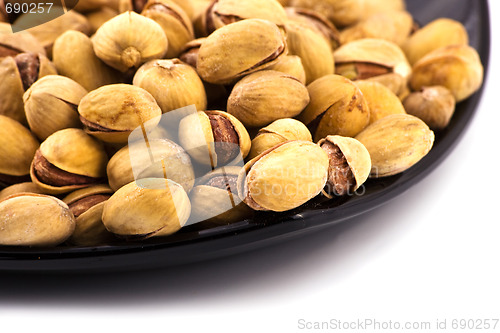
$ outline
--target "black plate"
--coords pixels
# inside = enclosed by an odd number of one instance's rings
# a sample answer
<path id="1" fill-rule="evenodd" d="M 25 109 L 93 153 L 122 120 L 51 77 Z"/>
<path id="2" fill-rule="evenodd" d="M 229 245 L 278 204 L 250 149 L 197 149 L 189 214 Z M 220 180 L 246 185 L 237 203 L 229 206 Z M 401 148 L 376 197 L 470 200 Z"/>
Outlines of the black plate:
<path id="1" fill-rule="evenodd" d="M 431 152 L 414 167 L 400 175 L 378 180 L 369 180 L 366 185 L 366 191 L 363 195 L 329 201 L 319 198 L 296 210 L 280 214 L 263 213 L 250 220 L 223 227 L 219 227 L 198 232 L 191 227 L 185 228 L 178 233 L 167 238 L 150 240 L 142 243 L 131 243 L 91 248 L 69 247 L 61 247 L 46 249 L 0 247 L 0 271 L 76 271 L 83 272 L 144 269 L 199 261 L 228 255 L 250 250 L 287 239 L 329 225 L 341 222 L 367 212 L 391 200 L 421 180 L 441 163 L 459 141 L 475 112 L 483 90 L 458 105 L 456 112 L 448 128 L 436 134 L 436 142 Z M 470 43 L 480 54 L 486 73 L 489 61 L 490 37 L 489 12 L 486 0 L 407 0 L 408 9 L 422 26 L 437 17 L 449 17 L 464 23 L 470 36 Z"/>

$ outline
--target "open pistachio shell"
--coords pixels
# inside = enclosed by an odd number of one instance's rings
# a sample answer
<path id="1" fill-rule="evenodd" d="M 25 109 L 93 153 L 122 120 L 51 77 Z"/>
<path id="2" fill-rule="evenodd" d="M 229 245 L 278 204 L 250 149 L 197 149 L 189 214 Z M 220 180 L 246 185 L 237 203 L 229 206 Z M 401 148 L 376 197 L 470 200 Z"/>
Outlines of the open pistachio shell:
<path id="1" fill-rule="evenodd" d="M 0 244 L 12 246 L 55 246 L 60 244 L 66 240 L 72 233 L 75 227 L 75 221 L 74 217 L 69 210 L 67 205 L 57 198 L 44 195 L 25 193 L 11 196 L 0 202 Z"/>
<path id="2" fill-rule="evenodd" d="M 0 59 L 7 56 L 14 56 L 20 53 L 29 52 L 39 54 L 46 55 L 45 49 L 35 37 L 30 33 L 25 31 L 21 31 L 14 34 L 12 30 L 11 24 L 0 22 Z"/>
<path id="3" fill-rule="evenodd" d="M 401 101 L 390 89 L 380 83 L 373 81 L 360 80 L 355 82 L 365 97 L 370 113 L 370 124 L 386 116 L 393 114 L 406 114 L 405 110 Z"/>
<path id="4" fill-rule="evenodd" d="M 292 76 L 299 80 L 302 84 L 306 85 L 306 75 L 305 70 L 300 57 L 293 55 L 288 55 L 283 57 L 279 62 L 267 69 L 281 72 Z"/>
<path id="5" fill-rule="evenodd" d="M 290 0 L 289 5 L 293 7 L 306 8 L 319 12 L 326 16 L 329 20 L 337 26 L 342 27 L 354 24 L 360 20 L 363 14 L 365 0 Z"/>
<path id="6" fill-rule="evenodd" d="M 22 183 L 15 184 L 7 187 L 0 191 L 0 201 L 8 197 L 9 196 L 22 193 L 27 193 L 44 194 L 44 191 L 42 189 L 32 182 L 24 182 Z"/>

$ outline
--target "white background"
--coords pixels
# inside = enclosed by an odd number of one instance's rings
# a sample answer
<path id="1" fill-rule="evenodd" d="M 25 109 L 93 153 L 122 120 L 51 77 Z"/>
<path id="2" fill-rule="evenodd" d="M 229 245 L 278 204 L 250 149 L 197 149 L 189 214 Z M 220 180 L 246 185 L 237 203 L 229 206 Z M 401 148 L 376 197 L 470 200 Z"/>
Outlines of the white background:
<path id="1" fill-rule="evenodd" d="M 110 330 L 121 332 L 299 332 L 298 322 L 301 318 L 309 321 L 350 320 L 370 318 L 380 321 L 429 321 L 434 325 L 437 319 L 446 320 L 449 329 L 453 318 L 500 318 L 500 219 L 498 209 L 500 205 L 500 139 L 500 95 L 499 90 L 500 60 L 500 0 L 490 1 L 493 30 L 491 65 L 484 97 L 471 126 L 453 153 L 430 175 L 407 192 L 383 207 L 367 215 L 301 239 L 238 256 L 191 266 L 131 274 L 67 277 L 0 276 L 0 332 L 82 332 Z"/>

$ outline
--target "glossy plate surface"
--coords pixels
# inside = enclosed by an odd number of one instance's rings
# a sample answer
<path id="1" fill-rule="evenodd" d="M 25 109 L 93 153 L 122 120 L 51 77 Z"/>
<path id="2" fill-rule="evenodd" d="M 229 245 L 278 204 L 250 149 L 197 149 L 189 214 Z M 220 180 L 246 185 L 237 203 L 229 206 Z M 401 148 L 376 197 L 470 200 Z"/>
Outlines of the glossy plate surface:
<path id="1" fill-rule="evenodd" d="M 150 240 L 140 243 L 128 243 L 90 248 L 70 247 L 61 246 L 56 248 L 43 249 L 8 247 L 0 247 L 0 271 L 58 271 L 89 272 L 145 269 L 193 262 L 215 258 L 250 250 L 271 244 L 329 225 L 348 220 L 353 217 L 367 212 L 385 203 L 402 193 L 429 174 L 451 151 L 463 134 L 475 112 L 483 90 L 480 91 L 467 100 L 457 105 L 457 109 L 449 126 L 446 130 L 436 133 L 436 142 L 431 152 L 415 166 L 402 174 L 388 178 L 368 181 L 363 195 L 327 201 L 319 198 L 298 209 L 283 214 L 259 213 L 253 219 L 227 226 L 198 231 L 191 227 L 185 228 L 178 233 L 167 238 Z M 408 9 L 422 26 L 438 17 L 447 17 L 463 22 L 468 31 L 471 45 L 478 50 L 487 73 L 489 59 L 490 39 L 489 13 L 486 0 L 407 0 Z"/>

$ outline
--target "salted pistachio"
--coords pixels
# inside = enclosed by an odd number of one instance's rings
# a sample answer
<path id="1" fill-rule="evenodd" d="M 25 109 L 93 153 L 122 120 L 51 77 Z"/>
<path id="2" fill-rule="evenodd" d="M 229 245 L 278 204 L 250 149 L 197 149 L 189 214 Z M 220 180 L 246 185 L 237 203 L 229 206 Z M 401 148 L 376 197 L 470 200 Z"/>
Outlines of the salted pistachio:
<path id="1" fill-rule="evenodd" d="M 370 177 L 377 178 L 395 175 L 405 171 L 417 163 L 428 154 L 432 147 L 435 139 L 434 132 L 420 119 L 411 115 L 405 114 L 397 114 L 385 117 L 370 125 L 355 137 L 359 141 L 367 148 L 371 158 L 372 165 Z"/>
<path id="2" fill-rule="evenodd" d="M 96 185 L 91 187 L 86 188 L 75 191 L 63 198 L 63 202 L 67 204 L 71 212 L 75 218 L 75 229 L 68 241 L 70 244 L 81 246 L 89 246 L 102 245 L 111 242 L 115 237 L 107 230 L 102 222 L 102 214 L 105 202 L 110 198 L 113 192 L 107 185 Z"/>
<path id="3" fill-rule="evenodd" d="M 355 82 L 363 94 L 370 110 L 370 124 L 386 116 L 393 114 L 406 114 L 405 110 L 401 101 L 390 89 L 378 82 L 361 80 Z"/>
<path id="4" fill-rule="evenodd" d="M 71 30 L 64 33 L 55 41 L 53 48 L 53 60 L 59 74 L 71 78 L 89 91 L 94 90 L 102 86 L 118 82 L 121 80 L 119 73 L 106 65 L 95 55 L 92 42 L 90 38 L 84 34 L 78 31 Z"/>
<path id="5" fill-rule="evenodd" d="M 365 0 L 289 0 L 289 6 L 309 9 L 323 14 L 334 24 L 339 27 L 343 27 L 354 24 L 360 20 L 363 14 Z"/>
<path id="6" fill-rule="evenodd" d="M 441 130 L 447 127 L 454 113 L 456 104 L 454 96 L 447 88 L 440 86 L 433 86 L 429 87 L 424 87 L 419 90 L 408 95 L 403 103 L 407 113 L 415 116 L 421 119 L 433 130 Z"/>
<path id="7" fill-rule="evenodd" d="M 251 149 L 248 157 L 251 159 L 259 155 L 265 151 L 276 146 L 277 145 L 289 141 L 299 140 L 312 142 L 312 137 L 307 127 L 301 122 L 297 120 L 289 118 L 283 118 L 275 121 L 269 125 L 259 130 L 259 131 L 255 138 L 252 140 Z"/>
<path id="8" fill-rule="evenodd" d="M 481 86 L 483 81 L 484 71 L 479 55 L 475 49 L 467 45 L 450 45 L 435 50 L 420 59 L 413 67 L 413 73 L 410 82 L 411 88 L 415 91 L 427 86 L 441 85 L 449 89 L 453 94 L 457 102 L 465 100 L 477 91 Z"/>
<path id="9" fill-rule="evenodd" d="M 345 44 L 357 40 L 365 38 L 378 38 L 390 41 L 401 46 L 409 37 L 414 25 L 413 17 L 406 11 L 395 10 L 393 11 L 387 11 L 375 14 L 359 22 L 355 25 L 343 30 L 340 34 L 340 38 L 341 44 Z"/>
<path id="10" fill-rule="evenodd" d="M 144 63 L 150 60 L 163 57 L 166 53 L 168 48 L 168 41 L 163 30 L 160 25 L 151 19 L 140 15 L 134 12 L 126 12 L 112 18 L 101 26 L 92 38 L 95 53 L 101 60 L 110 66 L 122 72 L 137 68 Z"/>
<path id="11" fill-rule="evenodd" d="M 197 184 L 190 193 L 190 197 L 192 210 L 190 219 L 190 223 L 196 223 L 202 221 L 218 225 L 223 224 L 227 224 L 244 219 L 252 215 L 252 211 L 242 201 L 238 196 L 237 185 L 238 175 L 242 168 L 241 166 L 228 166 L 222 168 L 216 169 L 197 180 Z"/>
<path id="12" fill-rule="evenodd" d="M 146 17 L 150 18 L 159 24 L 162 28 L 168 40 L 169 46 L 164 58 L 172 59 L 170 58 L 178 57 L 185 44 L 194 39 L 194 30 L 189 16 L 172 0 L 151 0 L 146 3 L 141 14 Z"/>
<path id="13" fill-rule="evenodd" d="M 361 91 L 353 82 L 342 76 L 333 74 L 321 78 L 313 82 L 307 87 L 311 99 L 309 104 L 303 112 L 299 115 L 298 119 L 308 126 L 312 133 L 315 143 L 328 135 L 337 135 L 353 137 L 363 130 L 368 125 L 370 118 L 370 112 L 366 100 Z"/>
<path id="14" fill-rule="evenodd" d="M 174 233 L 181 229 L 189 218 L 191 210 L 191 205 L 188 196 L 182 187 L 178 184 L 169 180 L 158 178 L 146 178 L 136 182 L 132 182 L 122 187 L 109 198 L 104 205 L 102 220 L 107 230 L 119 236 L 129 238 L 148 238 L 158 236 L 166 236 Z"/>
<path id="15" fill-rule="evenodd" d="M 308 84 L 321 77 L 327 75 L 334 73 L 335 67 L 332 50 L 330 44 L 321 33 L 304 23 L 289 21 L 285 26 L 287 33 L 286 41 L 288 46 L 289 54 L 296 55 L 300 57 L 306 73 L 306 83 Z"/>
<path id="16" fill-rule="evenodd" d="M 55 132 L 44 141 L 36 152 L 30 168 L 30 174 L 32 181 L 47 193 L 52 194 L 59 194 L 101 183 L 106 176 L 106 166 L 108 159 L 103 146 L 99 141 L 88 135 L 81 129 L 70 128 Z"/>
<path id="17" fill-rule="evenodd" d="M 190 157 L 183 148 L 174 142 L 166 139 L 152 139 L 150 138 L 147 143 L 136 142 L 122 148 L 111 158 L 107 166 L 107 173 L 110 187 L 115 191 L 132 181 L 144 178 L 160 178 L 165 177 L 174 181 L 182 186 L 187 193 L 193 188 L 195 176 Z"/>
<path id="18" fill-rule="evenodd" d="M 448 18 L 439 18 L 429 23 L 412 34 L 406 41 L 402 47 L 411 65 L 413 65 L 419 60 L 427 54 L 439 48 L 450 45 L 468 45 L 469 40 L 467 31 L 462 23 Z"/>
<path id="19" fill-rule="evenodd" d="M 368 78 L 363 80 L 364 81 L 376 82 L 382 84 L 390 90 L 395 94 L 402 100 L 406 96 L 409 91 L 407 80 L 400 75 L 396 73 L 389 73 L 387 74 L 379 75 Z"/>
<path id="20" fill-rule="evenodd" d="M 412 70 L 405 55 L 399 46 L 389 41 L 375 38 L 365 38 L 348 43 L 342 46 L 334 52 L 334 56 L 336 67 L 336 73 L 344 76 L 352 80 L 365 79 L 381 75 L 392 73 L 398 74 L 406 80 L 408 80 Z"/>
<path id="21" fill-rule="evenodd" d="M 371 170 L 371 160 L 369 152 L 363 144 L 354 138 L 330 135 L 318 142 L 318 144 L 328 155 L 329 159 L 328 180 L 326 185 L 327 193 L 332 193 L 339 196 L 351 194 L 359 188 L 367 179 Z"/>
<path id="22" fill-rule="evenodd" d="M 90 34 L 92 35 L 106 22 L 112 18 L 118 15 L 118 11 L 112 8 L 108 7 L 100 7 L 100 8 L 88 13 L 85 15 L 88 21 L 91 28 Z"/>
<path id="23" fill-rule="evenodd" d="M 280 72 L 268 70 L 264 70 L 249 75 L 238 82 L 233 89 L 227 103 L 227 111 L 241 121 L 245 126 L 254 127 L 265 126 L 278 119 L 285 118 L 294 117 L 301 113 L 308 104 L 310 100 L 307 88 L 296 78 L 287 74 Z"/>
<path id="24" fill-rule="evenodd" d="M 238 179 L 238 196 L 253 210 L 282 212 L 296 208 L 317 196 L 325 186 L 328 174 L 329 160 L 326 152 L 317 145 L 308 141 L 289 141 L 281 144 L 264 152 L 248 162 L 240 172 Z"/>
<path id="25" fill-rule="evenodd" d="M 39 54 L 46 55 L 45 49 L 35 37 L 30 33 L 25 31 L 21 31 L 14 34 L 12 30 L 11 24 L 0 22 L 0 59 L 4 57 L 10 56 L 14 56 L 20 53 L 34 53 Z"/>
<path id="26" fill-rule="evenodd" d="M 2 78 L 0 82 L 0 114 L 8 116 L 15 120 L 20 122 L 24 125 L 28 125 L 24 108 L 23 95 L 28 88 L 36 81 L 43 76 L 57 74 L 56 69 L 50 60 L 41 54 L 29 53 L 20 53 L 13 57 L 6 57 L 0 60 L 0 78 Z"/>
<path id="27" fill-rule="evenodd" d="M 292 76 L 299 80 L 302 84 L 306 85 L 306 75 L 305 70 L 300 57 L 293 55 L 288 55 L 283 57 L 279 62 L 272 66 L 267 69 L 271 70 L 281 72 Z"/>
<path id="28" fill-rule="evenodd" d="M 223 27 L 217 30 L 206 39 L 201 46 L 199 51 L 197 65 L 197 70 L 202 79 L 210 83 L 221 84 L 229 83 L 245 75 L 264 69 L 277 63 L 281 58 L 287 54 L 286 42 L 282 31 L 273 23 L 269 21 L 258 19 L 247 19 Z"/>
<path id="29" fill-rule="evenodd" d="M 179 141 L 181 145 L 195 161 L 212 167 L 223 166 L 236 161 L 240 161 L 247 156 L 250 150 L 251 141 L 248 132 L 240 121 L 235 117 L 227 112 L 219 111 L 201 111 L 194 114 L 189 115 L 182 119 L 179 125 Z"/>
<path id="30" fill-rule="evenodd" d="M 167 113 L 174 110 L 194 104 L 197 110 L 205 110 L 207 106 L 207 97 L 203 83 L 197 73 L 192 67 L 178 59 L 171 59 L 169 60 L 153 60 L 146 63 L 137 71 L 133 79 L 133 84 L 146 90 L 155 98 L 163 113 Z"/>
<path id="31" fill-rule="evenodd" d="M 86 132 L 105 142 L 114 143 L 125 143 L 129 140 L 129 136 L 136 128 L 141 127 L 146 133 L 151 131 L 160 121 L 161 111 L 153 96 L 145 90 L 136 86 L 125 84 L 114 84 L 104 86 L 92 91 L 83 97 L 78 107 L 78 111 Z"/>
<path id="32" fill-rule="evenodd" d="M 406 9 L 406 0 L 362 0 L 363 3 L 362 19 L 365 19 L 375 14 L 379 13 L 399 11 L 402 11 Z"/>
<path id="33" fill-rule="evenodd" d="M 56 131 L 73 127 L 81 127 L 81 123 L 78 116 L 77 109 L 81 99 L 87 94 L 87 90 L 76 82 L 67 77 L 56 75 L 47 75 L 37 81 L 24 93 L 23 98 L 26 116 L 30 129 L 39 139 L 44 140 Z"/>
<path id="34" fill-rule="evenodd" d="M 17 246 L 24 246 L 49 247 L 58 245 L 64 242 L 72 233 L 75 227 L 75 221 L 74 217 L 65 203 L 54 197 L 44 195 L 27 193 L 11 196 L 0 202 L 0 245 Z"/>
<path id="35" fill-rule="evenodd" d="M 39 143 L 29 130 L 18 122 L 6 116 L 0 115 L 0 126 L 1 130 L 0 141 L 0 185 L 5 184 L 9 185 L 29 180 L 28 178 L 30 165 L 35 153 L 39 146 Z"/>
<path id="36" fill-rule="evenodd" d="M 12 195 L 24 193 L 44 194 L 44 191 L 42 189 L 32 182 L 21 182 L 23 183 L 19 183 L 11 185 L 7 187 L 0 191 L 0 201 Z"/>
<path id="37" fill-rule="evenodd" d="M 179 59 L 185 63 L 196 69 L 197 65 L 198 57 L 201 46 L 206 39 L 206 37 L 202 37 L 204 38 L 200 38 L 192 40 L 185 44 L 179 56 Z"/>
<path id="38" fill-rule="evenodd" d="M 87 13 L 99 10 L 103 8 L 109 8 L 115 11 L 117 11 L 119 3 L 119 1 L 117 0 L 79 0 L 74 7 L 75 10 L 81 13 Z"/>

